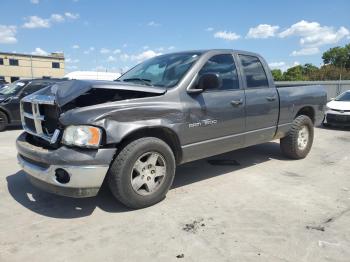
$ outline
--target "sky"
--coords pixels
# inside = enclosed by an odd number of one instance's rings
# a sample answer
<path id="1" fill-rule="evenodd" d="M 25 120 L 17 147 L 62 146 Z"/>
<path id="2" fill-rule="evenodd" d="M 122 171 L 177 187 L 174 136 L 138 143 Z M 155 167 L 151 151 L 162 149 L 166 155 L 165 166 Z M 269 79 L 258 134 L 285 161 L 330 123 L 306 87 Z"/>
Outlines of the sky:
<path id="1" fill-rule="evenodd" d="M 85 0 L 1 0 L 0 33 L 0 52 L 29 53 L 43 55 L 53 52 L 64 52 L 66 60 L 66 72 L 86 70 L 116 72 L 125 71 L 140 62 L 155 55 L 185 50 L 219 48 L 225 48 L 252 51 L 261 54 L 267 61 L 271 68 L 278 68 L 285 70 L 289 67 L 299 64 L 311 63 L 317 66 L 322 64 L 322 53 L 332 47 L 350 43 L 350 0 L 298 0 L 288 1 L 284 0 L 274 1 L 241 0 L 191 1 L 178 0 L 174 1 L 158 0 L 139 1 Z"/>

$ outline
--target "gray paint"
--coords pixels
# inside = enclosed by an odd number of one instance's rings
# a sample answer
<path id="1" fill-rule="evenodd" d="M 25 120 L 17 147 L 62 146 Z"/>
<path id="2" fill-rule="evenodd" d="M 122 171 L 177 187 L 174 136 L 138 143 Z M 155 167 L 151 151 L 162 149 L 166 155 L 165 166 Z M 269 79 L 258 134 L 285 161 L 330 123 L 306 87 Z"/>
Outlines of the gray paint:
<path id="1" fill-rule="evenodd" d="M 327 94 L 327 100 L 329 101 L 342 93 L 348 90 L 350 90 L 350 80 L 335 80 L 333 81 L 280 81 L 276 82 L 276 85 L 281 86 L 296 86 L 305 85 L 305 88 L 308 88 L 309 85 L 321 85 L 325 87 Z"/>
<path id="2" fill-rule="evenodd" d="M 267 64 L 263 58 L 256 54 L 242 51 L 222 50 L 205 50 L 198 60 L 176 86 L 165 91 L 161 89 L 117 82 L 77 81 L 64 83 L 67 87 L 55 93 L 58 104 L 63 105 L 92 88 L 101 88 L 127 90 L 154 94 L 154 96 L 107 103 L 72 109 L 62 114 L 59 121 L 63 127 L 69 125 L 93 125 L 102 127 L 105 131 L 105 145 L 118 145 L 126 136 L 138 130 L 148 128 L 160 128 L 170 130 L 176 135 L 180 145 L 182 158 L 177 162 L 182 163 L 205 157 L 222 153 L 254 144 L 262 143 L 277 138 L 285 136 L 289 129 L 290 125 L 300 109 L 306 106 L 311 107 L 316 114 L 316 121 L 320 121 L 323 116 L 323 108 L 326 102 L 326 92 L 322 86 L 299 86 L 276 88 Z M 186 91 L 195 87 L 198 72 L 209 58 L 218 54 L 233 54 L 238 70 L 241 89 L 229 91 L 209 90 L 200 93 L 190 93 Z M 246 89 L 246 86 L 237 54 L 246 54 L 259 57 L 268 76 L 269 87 L 256 89 Z M 189 124 L 198 123 L 209 119 L 217 122 L 213 124 L 204 125 L 189 128 Z M 242 105 L 233 106 L 230 101 L 242 99 Z M 273 101 L 268 101 L 267 97 L 275 97 Z"/>

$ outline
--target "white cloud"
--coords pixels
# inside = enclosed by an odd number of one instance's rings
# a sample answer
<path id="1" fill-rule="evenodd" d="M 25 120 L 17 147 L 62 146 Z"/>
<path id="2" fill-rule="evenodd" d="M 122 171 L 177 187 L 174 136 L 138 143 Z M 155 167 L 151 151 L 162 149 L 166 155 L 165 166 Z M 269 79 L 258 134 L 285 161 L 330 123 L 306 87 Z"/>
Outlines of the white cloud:
<path id="1" fill-rule="evenodd" d="M 66 12 L 63 14 L 68 18 L 74 20 L 79 18 L 81 16 L 77 13 L 73 14 L 74 13 Z"/>
<path id="2" fill-rule="evenodd" d="M 68 56 L 65 60 L 66 63 L 70 64 L 74 64 L 79 63 L 80 60 L 78 59 L 73 59 L 69 57 Z"/>
<path id="3" fill-rule="evenodd" d="M 78 66 L 74 65 L 69 65 L 64 68 L 66 68 L 70 70 L 77 70 L 78 68 Z"/>
<path id="4" fill-rule="evenodd" d="M 0 25 L 0 43 L 3 44 L 12 44 L 17 42 L 16 35 L 17 30 L 16 26 L 12 26 Z"/>
<path id="5" fill-rule="evenodd" d="M 131 58 L 131 60 L 135 60 L 140 62 L 156 56 L 161 55 L 161 53 L 158 53 L 152 50 L 149 50 L 145 51 L 141 53 L 136 55 L 132 55 Z"/>
<path id="6" fill-rule="evenodd" d="M 105 48 L 101 48 L 100 51 L 101 54 L 107 54 L 111 52 L 109 49 Z"/>
<path id="7" fill-rule="evenodd" d="M 112 56 L 109 56 L 107 59 L 108 62 L 112 62 L 116 61 L 116 58 Z"/>
<path id="8" fill-rule="evenodd" d="M 39 0 L 31 0 L 29 1 L 33 4 L 39 4 Z"/>
<path id="9" fill-rule="evenodd" d="M 290 68 L 295 66 L 300 65 L 300 63 L 296 61 L 290 64 L 291 63 L 287 63 L 285 62 L 282 61 L 278 62 L 272 62 L 268 64 L 271 69 L 280 69 L 281 71 L 285 71 Z"/>
<path id="10" fill-rule="evenodd" d="M 214 38 L 218 38 L 230 41 L 236 40 L 240 38 L 240 35 L 237 34 L 233 32 L 225 31 L 219 31 L 214 34 Z"/>
<path id="11" fill-rule="evenodd" d="M 113 54 L 117 54 L 121 53 L 121 50 L 119 49 L 115 49 L 113 52 Z"/>
<path id="12" fill-rule="evenodd" d="M 24 23 L 23 26 L 23 27 L 28 29 L 41 28 L 49 28 L 51 26 L 50 21 L 49 19 L 45 19 L 37 16 L 31 16 L 25 19 L 28 21 Z"/>
<path id="13" fill-rule="evenodd" d="M 147 46 L 143 46 L 143 48 L 144 50 L 149 49 L 149 46 L 145 45 Z"/>
<path id="14" fill-rule="evenodd" d="M 350 34 L 349 30 L 345 27 L 341 27 L 337 30 L 333 27 L 326 26 L 322 26 L 316 22 L 310 22 L 303 20 L 301 20 L 285 30 L 279 34 L 279 37 L 283 38 L 291 36 L 300 36 L 300 44 L 304 46 L 314 47 L 331 44 L 336 44 L 342 39 L 349 36 Z"/>
<path id="15" fill-rule="evenodd" d="M 265 24 L 261 24 L 256 27 L 252 28 L 249 29 L 247 36 L 247 38 L 261 38 L 265 39 L 270 37 L 274 37 L 276 33 L 279 28 L 279 26 L 275 25 L 276 26 Z"/>
<path id="16" fill-rule="evenodd" d="M 168 50 L 172 50 L 175 49 L 175 46 L 170 46 L 169 45 Z"/>
<path id="17" fill-rule="evenodd" d="M 71 47 L 74 49 L 79 49 L 81 47 L 77 44 L 76 44 Z"/>
<path id="18" fill-rule="evenodd" d="M 209 27 L 204 30 L 210 32 L 214 30 L 214 28 L 213 27 Z"/>
<path id="19" fill-rule="evenodd" d="M 151 21 L 147 23 L 148 26 L 155 27 L 161 26 L 161 24 L 154 21 Z"/>
<path id="20" fill-rule="evenodd" d="M 36 50 L 31 53 L 31 54 L 35 55 L 39 55 L 44 56 L 48 55 L 48 52 L 47 52 L 39 47 L 38 47 L 34 49 Z"/>
<path id="21" fill-rule="evenodd" d="M 74 14 L 67 12 L 63 15 L 59 14 L 53 14 L 48 18 L 42 18 L 38 16 L 30 16 L 25 18 L 26 22 L 21 26 L 24 28 L 30 29 L 41 28 L 49 28 L 51 27 L 53 23 L 61 23 L 65 21 L 66 19 L 70 19 L 73 20 L 79 18 L 79 14 Z"/>
<path id="22" fill-rule="evenodd" d="M 129 55 L 127 54 L 121 54 L 120 56 L 120 60 L 124 62 L 128 60 L 129 59 Z"/>
<path id="23" fill-rule="evenodd" d="M 65 19 L 62 15 L 58 14 L 52 14 L 50 18 L 50 21 L 60 23 L 60 22 L 64 22 L 65 20 Z"/>
<path id="24" fill-rule="evenodd" d="M 90 48 L 86 50 L 82 53 L 86 54 L 89 54 L 95 50 L 95 47 L 89 47 Z"/>
<path id="25" fill-rule="evenodd" d="M 295 51 L 294 51 L 289 55 L 294 56 L 301 56 L 314 55 L 319 53 L 320 51 L 318 47 L 310 47 L 306 48 L 303 48 L 299 50 Z"/>

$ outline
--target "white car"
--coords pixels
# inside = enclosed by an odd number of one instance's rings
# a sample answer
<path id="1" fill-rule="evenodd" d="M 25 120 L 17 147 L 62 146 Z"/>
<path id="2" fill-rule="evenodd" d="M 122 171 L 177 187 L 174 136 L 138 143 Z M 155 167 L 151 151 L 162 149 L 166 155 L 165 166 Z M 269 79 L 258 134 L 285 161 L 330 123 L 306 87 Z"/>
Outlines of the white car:
<path id="1" fill-rule="evenodd" d="M 323 123 L 323 125 L 327 126 L 331 125 L 344 126 L 349 126 L 350 128 L 350 90 L 348 90 L 337 97 L 331 101 L 327 103 L 326 108 L 325 117 Z"/>

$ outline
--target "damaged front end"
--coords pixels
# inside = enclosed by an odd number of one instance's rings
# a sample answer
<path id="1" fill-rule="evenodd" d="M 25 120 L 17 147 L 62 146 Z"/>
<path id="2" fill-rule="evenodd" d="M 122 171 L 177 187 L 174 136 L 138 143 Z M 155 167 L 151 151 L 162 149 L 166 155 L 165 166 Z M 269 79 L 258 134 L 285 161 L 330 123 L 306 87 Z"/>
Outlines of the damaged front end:
<path id="1" fill-rule="evenodd" d="M 32 136 L 32 140 L 38 144 L 45 145 L 45 143 L 53 147 L 57 147 L 65 127 L 60 121 L 60 117 L 64 116 L 68 112 L 72 115 L 75 112 L 69 112 L 76 109 L 98 105 L 106 103 L 115 102 L 132 99 L 143 98 L 165 94 L 166 89 L 147 86 L 135 85 L 136 84 L 104 81 L 90 81 L 72 80 L 63 82 L 57 83 L 22 99 L 21 104 L 21 119 L 24 130 Z M 89 123 L 80 123 L 84 125 Z"/>
<path id="2" fill-rule="evenodd" d="M 63 82 L 53 85 L 22 99 L 21 104 L 21 115 L 23 127 L 26 131 L 17 138 L 16 145 L 18 153 L 18 162 L 27 175 L 32 184 L 46 191 L 61 195 L 73 197 L 89 197 L 97 194 L 103 182 L 112 160 L 116 153 L 117 148 L 106 146 L 102 139 L 105 135 L 105 127 L 97 119 L 102 117 L 103 113 L 110 112 L 112 108 L 119 108 L 117 101 L 125 100 L 126 105 L 128 99 L 142 98 L 164 94 L 165 90 L 134 85 L 123 85 L 113 82 L 100 82 L 76 81 Z"/>

